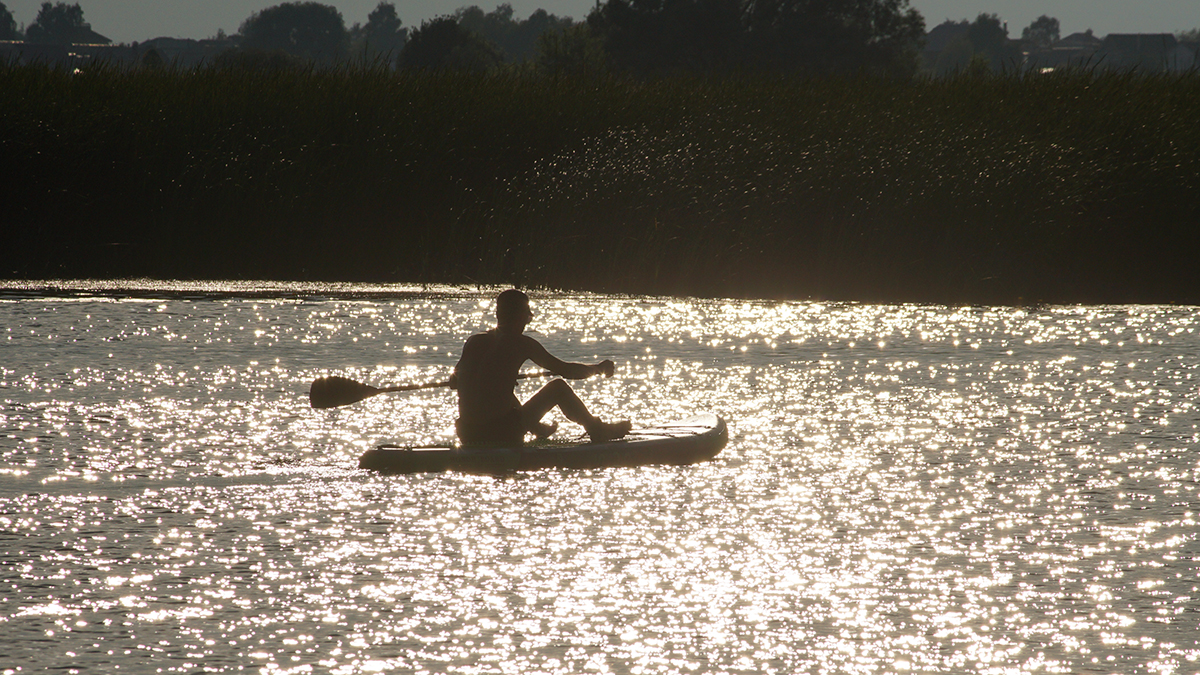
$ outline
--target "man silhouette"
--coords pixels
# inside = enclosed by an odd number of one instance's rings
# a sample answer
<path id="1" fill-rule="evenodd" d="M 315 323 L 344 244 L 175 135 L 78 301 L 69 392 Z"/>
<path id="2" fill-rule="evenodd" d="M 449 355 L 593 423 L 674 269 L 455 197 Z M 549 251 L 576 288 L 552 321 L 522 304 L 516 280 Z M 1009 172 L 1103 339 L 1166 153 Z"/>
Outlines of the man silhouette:
<path id="1" fill-rule="evenodd" d="M 556 406 L 570 420 L 582 425 L 593 441 L 613 440 L 625 436 L 632 426 L 628 420 L 607 423 L 592 414 L 565 380 L 555 378 L 522 404 L 517 398 L 514 391 L 519 370 L 526 361 L 530 361 L 564 378 L 583 379 L 599 373 L 611 378 L 615 364 L 609 359 L 593 365 L 566 362 L 552 355 L 534 338 L 523 334 L 533 317 L 528 296 L 519 290 L 511 289 L 501 293 L 496 300 L 496 328 L 467 339 L 450 383 L 458 392 L 459 414 L 456 427 L 460 440 L 466 444 L 522 445 L 527 431 L 542 439 L 556 432 L 557 424 L 545 424 L 540 420 Z"/>

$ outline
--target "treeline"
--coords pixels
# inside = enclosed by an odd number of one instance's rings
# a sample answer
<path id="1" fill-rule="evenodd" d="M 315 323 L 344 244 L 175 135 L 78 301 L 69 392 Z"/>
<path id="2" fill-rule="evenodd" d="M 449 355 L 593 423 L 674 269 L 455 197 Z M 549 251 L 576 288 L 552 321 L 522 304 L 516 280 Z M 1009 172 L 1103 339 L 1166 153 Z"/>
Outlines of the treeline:
<path id="1" fill-rule="evenodd" d="M 1007 29 L 998 15 L 982 13 L 972 22 L 963 21 L 957 24 L 963 28 L 961 36 L 953 40 L 938 53 L 935 62 L 925 64 L 927 71 L 940 76 L 952 75 L 972 69 L 986 68 L 994 71 L 1020 70 L 1023 57 L 1021 49 L 1017 43 L 1009 39 Z M 1031 46 L 1047 50 L 1061 36 L 1057 19 L 1042 15 L 1023 31 L 1022 39 Z"/>
<path id="2" fill-rule="evenodd" d="M 1065 66 L 1071 55 L 1053 49 L 1060 36 L 1059 20 L 1043 15 L 1022 31 L 1020 40 L 1011 39 L 999 15 L 981 13 L 974 22 L 948 20 L 926 34 L 923 17 L 904 0 L 611 0 L 597 3 L 582 23 L 540 9 L 521 21 L 507 2 L 490 12 L 471 5 L 411 28 L 404 25 L 392 1 L 382 0 L 361 24 L 347 25 L 335 6 L 307 0 L 281 3 L 250 15 L 233 36 L 221 32 L 181 56 L 175 44 L 172 63 L 254 67 L 323 67 L 368 60 L 396 67 L 491 71 L 525 67 L 553 73 L 607 72 L 653 74 L 801 73 L 805 75 L 860 72 L 906 77 L 919 73 L 944 76 L 975 69 L 1014 70 Z M 109 43 L 85 21 L 81 5 L 43 2 L 34 22 L 22 32 L 8 9 L 0 1 L 0 39 L 63 45 Z M 143 60 L 143 65 L 158 66 L 166 62 L 153 46 L 139 50 L 136 42 L 119 50 L 82 54 L 82 60 Z M 1141 63 L 1137 54 L 1122 54 L 1109 62 L 1156 71 L 1159 63 Z M 1097 65 L 1081 50 L 1072 66 Z M 1195 42 L 1200 29 L 1178 33 L 1179 40 Z"/>
<path id="3" fill-rule="evenodd" d="M 241 26 L 234 40 L 238 46 L 225 55 L 218 65 L 236 63 L 239 59 L 260 58 L 263 53 L 285 56 L 298 64 L 338 65 L 351 60 L 375 61 L 389 66 L 481 70 L 493 70 L 503 65 L 536 60 L 543 35 L 561 33 L 575 24 L 573 20 L 552 15 L 540 9 L 523 21 L 515 18 L 512 6 L 504 2 L 491 12 L 485 12 L 477 6 L 462 7 L 449 15 L 425 22 L 415 30 L 405 27 L 392 2 L 382 2 L 367 16 L 367 23 L 346 28 L 340 13 L 334 7 L 314 2 L 292 2 L 273 6 L 251 15 Z"/>
<path id="4" fill-rule="evenodd" d="M 4 41 L 25 40 L 36 43 L 83 44 L 107 40 L 93 31 L 90 25 L 85 21 L 82 7 L 78 3 L 72 4 L 43 2 L 34 21 L 23 31 L 19 28 L 14 16 L 4 3 L 0 1 L 0 40 Z"/>
<path id="5" fill-rule="evenodd" d="M 393 69 L 379 64 L 333 69 L 92 69 L 83 73 L 3 64 L 0 69 L 0 150 L 11 170 L 0 184 L 5 243 L 0 249 L 0 273 L 11 278 L 122 277 L 347 280 L 516 284 L 613 292 L 826 299 L 963 302 L 1200 302 L 1200 268 L 1193 261 L 1200 232 L 1200 73 L 1151 76 L 1074 71 L 1010 77 L 979 73 L 941 80 L 903 80 L 876 74 L 816 78 L 772 75 L 643 77 Z"/>
<path id="6" fill-rule="evenodd" d="M 364 26 L 345 31 L 336 8 L 314 2 L 287 2 L 250 16 L 240 29 L 241 49 L 277 50 L 303 59 L 326 63 L 340 61 L 353 54 L 389 55 L 399 67 L 448 68 L 488 71 L 507 63 L 532 62 L 557 72 L 606 70 L 647 74 L 677 73 L 784 72 L 826 73 L 874 72 L 910 76 L 917 71 L 925 21 L 905 0 L 786 0 L 778 3 L 749 0 L 675 0 L 671 2 L 636 0 L 608 0 L 596 6 L 582 24 L 538 10 L 525 20 L 517 21 L 507 3 L 488 13 L 473 5 L 410 30 L 402 27 L 392 4 L 382 1 Z"/>
<path id="7" fill-rule="evenodd" d="M 607 0 L 597 4 L 582 23 L 538 10 L 525 20 L 515 19 L 511 5 L 502 4 L 489 13 L 474 5 L 411 28 L 404 26 L 392 2 L 383 1 L 368 15 L 366 23 L 347 27 L 341 13 L 332 5 L 307 0 L 281 3 L 250 15 L 229 40 L 236 46 L 220 56 L 220 65 L 286 66 L 289 62 L 327 66 L 354 60 L 377 60 L 391 67 L 448 68 L 487 71 L 518 63 L 533 64 L 555 72 L 608 71 L 647 74 L 761 72 L 843 73 L 867 72 L 909 76 L 917 72 L 925 21 L 905 0 L 670 0 Z M 64 43 L 107 40 L 92 31 L 79 4 L 45 2 L 26 34 L 32 40 Z M 0 39 L 17 33 L 11 14 L 0 3 Z M 146 55 L 147 64 L 157 65 L 161 57 Z"/>

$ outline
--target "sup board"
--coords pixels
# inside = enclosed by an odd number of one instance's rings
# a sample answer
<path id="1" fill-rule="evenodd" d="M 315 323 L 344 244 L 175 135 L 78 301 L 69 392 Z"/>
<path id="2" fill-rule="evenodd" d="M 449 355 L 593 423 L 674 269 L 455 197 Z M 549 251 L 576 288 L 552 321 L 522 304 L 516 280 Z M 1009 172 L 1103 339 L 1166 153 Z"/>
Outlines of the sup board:
<path id="1" fill-rule="evenodd" d="M 581 439 L 574 441 L 544 441 L 513 448 L 479 446 L 415 447 L 381 445 L 367 451 L 360 457 L 359 468 L 386 473 L 409 473 L 455 471 L 471 473 L 497 474 L 553 468 L 583 469 L 651 465 L 685 465 L 708 460 L 716 456 L 728 441 L 727 426 L 719 416 L 707 413 L 665 424 L 635 429 L 622 439 L 600 442 Z"/>

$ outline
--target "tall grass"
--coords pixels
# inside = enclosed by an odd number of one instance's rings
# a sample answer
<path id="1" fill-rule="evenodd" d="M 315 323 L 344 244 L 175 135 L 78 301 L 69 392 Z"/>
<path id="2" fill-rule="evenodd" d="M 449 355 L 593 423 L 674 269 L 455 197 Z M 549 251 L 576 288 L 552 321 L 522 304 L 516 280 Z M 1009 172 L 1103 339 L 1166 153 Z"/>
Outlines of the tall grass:
<path id="1" fill-rule="evenodd" d="M 1143 75 L 1079 72 L 904 82 L 867 78 L 829 79 L 746 78 L 637 80 L 450 73 L 394 73 L 367 65 L 339 70 L 128 70 L 100 67 L 83 73 L 0 65 L 0 151 L 15 176 L 0 184 L 5 234 L 0 273 L 12 277 L 150 276 L 504 283 L 621 292 L 961 302 L 1200 302 L 1200 267 L 1193 263 L 1200 225 L 1200 74 Z"/>

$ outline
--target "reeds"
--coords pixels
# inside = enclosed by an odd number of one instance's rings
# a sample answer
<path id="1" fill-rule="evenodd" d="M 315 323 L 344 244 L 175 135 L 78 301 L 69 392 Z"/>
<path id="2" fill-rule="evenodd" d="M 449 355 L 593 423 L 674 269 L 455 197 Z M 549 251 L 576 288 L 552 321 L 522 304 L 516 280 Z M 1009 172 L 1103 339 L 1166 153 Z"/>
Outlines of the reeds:
<path id="1" fill-rule="evenodd" d="M 15 176 L 0 187 L 11 244 L 0 257 L 0 273 L 10 277 L 272 278 L 502 283 L 634 293 L 963 302 L 1082 301 L 1200 302 L 1200 277 L 1192 260 L 1200 225 L 1200 75 L 1069 72 L 930 80 L 745 78 L 632 80 L 607 77 L 549 77 L 533 74 L 397 73 L 367 64 L 338 70 L 225 68 L 138 70 L 100 67 L 74 74 L 36 66 L 0 66 L 0 147 Z"/>

